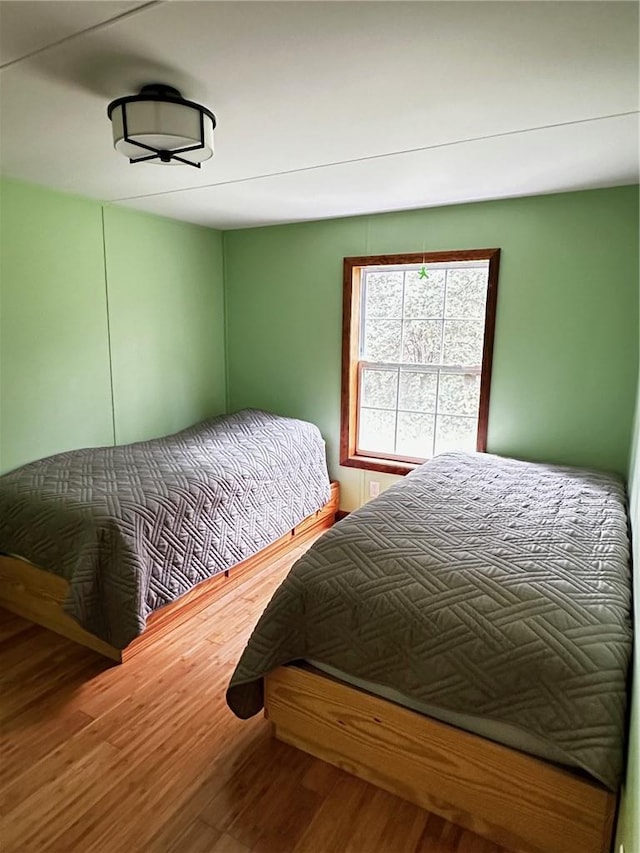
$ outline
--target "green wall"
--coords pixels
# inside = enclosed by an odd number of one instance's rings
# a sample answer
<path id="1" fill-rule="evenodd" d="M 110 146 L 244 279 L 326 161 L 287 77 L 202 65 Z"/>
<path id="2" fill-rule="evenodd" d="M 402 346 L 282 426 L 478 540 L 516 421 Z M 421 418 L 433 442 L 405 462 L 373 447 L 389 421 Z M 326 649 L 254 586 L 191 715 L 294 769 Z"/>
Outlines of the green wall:
<path id="1" fill-rule="evenodd" d="M 116 443 L 127 443 L 141 438 L 171 433 L 208 415 L 225 410 L 224 306 L 222 280 L 222 235 L 217 231 L 114 207 L 104 209 L 106 255 L 116 434 Z"/>
<path id="2" fill-rule="evenodd" d="M 225 408 L 224 328 L 221 233 L 215 231 L 121 209 L 5 179 L 0 186 L 0 471 L 6 471 L 31 460 L 68 449 L 142 439 L 172 431 Z"/>
<path id="3" fill-rule="evenodd" d="M 343 484 L 343 508 L 350 509 L 365 500 L 368 473 L 338 467 L 341 335 L 342 256 L 488 247 L 502 248 L 488 443 L 489 450 L 507 455 L 626 472 L 637 371 L 637 323 L 638 187 L 624 187 L 299 224 L 232 231 L 224 233 L 228 347 L 227 352 L 230 409 L 254 405 L 316 422 L 327 440 L 331 472 Z"/>
<path id="4" fill-rule="evenodd" d="M 8 181 L 0 185 L 0 470 L 10 470 L 21 463 L 58 451 L 89 444 L 110 444 L 113 440 L 101 216 L 100 204 Z"/>

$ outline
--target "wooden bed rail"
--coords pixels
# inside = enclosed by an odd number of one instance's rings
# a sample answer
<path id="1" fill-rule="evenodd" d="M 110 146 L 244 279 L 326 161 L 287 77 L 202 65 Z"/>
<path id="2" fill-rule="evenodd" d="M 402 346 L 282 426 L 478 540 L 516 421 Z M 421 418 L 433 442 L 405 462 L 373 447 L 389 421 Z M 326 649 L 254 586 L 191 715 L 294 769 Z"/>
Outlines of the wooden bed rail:
<path id="1" fill-rule="evenodd" d="M 309 667 L 279 667 L 265 678 L 265 713 L 274 726 L 276 737 L 513 851 L 521 853 L 610 853 L 617 796 L 595 783 L 549 763 L 417 713 L 339 681 Z"/>

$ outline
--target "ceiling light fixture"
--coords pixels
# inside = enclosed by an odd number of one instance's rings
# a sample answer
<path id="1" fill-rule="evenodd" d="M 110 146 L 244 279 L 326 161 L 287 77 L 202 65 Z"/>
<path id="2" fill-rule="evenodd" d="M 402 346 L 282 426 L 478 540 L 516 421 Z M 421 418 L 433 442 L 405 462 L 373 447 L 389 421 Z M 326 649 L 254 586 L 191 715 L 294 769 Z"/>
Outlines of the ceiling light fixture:
<path id="1" fill-rule="evenodd" d="M 200 168 L 202 162 L 210 158 L 213 153 L 213 131 L 216 125 L 215 115 L 206 107 L 184 99 L 178 90 L 165 84 L 154 83 L 142 87 L 139 94 L 116 99 L 109 104 L 107 114 L 112 123 L 114 148 L 128 158 L 130 163 L 147 162 L 169 165 L 184 164 Z"/>

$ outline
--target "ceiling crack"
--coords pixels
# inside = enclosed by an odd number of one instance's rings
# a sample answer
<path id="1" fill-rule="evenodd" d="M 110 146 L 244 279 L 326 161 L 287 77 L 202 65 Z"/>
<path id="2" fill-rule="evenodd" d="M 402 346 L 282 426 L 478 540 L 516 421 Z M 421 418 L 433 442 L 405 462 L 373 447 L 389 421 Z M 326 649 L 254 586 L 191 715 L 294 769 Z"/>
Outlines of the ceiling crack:
<path id="1" fill-rule="evenodd" d="M 528 128 L 472 137 L 406 149 L 302 167 L 199 185 L 124 197 L 114 198 L 107 200 L 114 203 L 168 195 L 242 183 L 282 176 L 303 173 L 338 166 L 347 165 L 460 145 L 546 130 L 571 126 L 629 116 L 639 115 L 640 111 L 634 110 L 625 112 L 555 123 Z"/>
<path id="2" fill-rule="evenodd" d="M 146 11 L 153 7 L 163 4 L 167 0 L 149 0 L 149 2 L 142 3 L 134 8 L 121 13 L 113 17 L 71 34 L 49 44 L 34 50 L 29 53 L 0 65 L 0 71 L 7 69 L 40 54 L 88 33 L 92 33 L 102 28 L 144 11 Z"/>

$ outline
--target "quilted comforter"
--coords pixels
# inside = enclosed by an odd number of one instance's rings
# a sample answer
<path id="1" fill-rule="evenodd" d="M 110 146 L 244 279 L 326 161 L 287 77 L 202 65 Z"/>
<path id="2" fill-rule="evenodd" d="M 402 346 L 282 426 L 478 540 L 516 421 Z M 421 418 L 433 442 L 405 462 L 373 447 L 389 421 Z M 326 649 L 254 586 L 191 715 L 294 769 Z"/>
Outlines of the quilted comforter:
<path id="1" fill-rule="evenodd" d="M 470 713 L 549 744 L 562 763 L 583 769 L 614 790 L 622 771 L 627 678 L 632 642 L 629 549 L 624 487 L 616 478 L 605 474 L 524 462 L 482 454 L 449 453 L 435 458 L 328 531 L 296 564 L 262 615 L 238 664 L 227 693 L 228 705 L 241 718 L 255 714 L 263 705 L 262 677 L 275 667 L 305 658 L 422 703 L 462 715 Z"/>
<path id="2" fill-rule="evenodd" d="M 71 588 L 64 609 L 89 631 L 121 650 L 143 630 L 149 613 L 181 596 L 197 583 L 244 560 L 270 544 L 328 501 L 330 490 L 323 439 L 314 425 L 253 410 L 211 419 L 171 436 L 123 446 L 77 450 L 30 463 L 0 478 L 0 552 L 16 555 L 68 579 Z"/>

